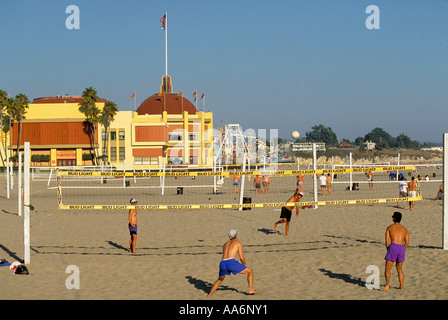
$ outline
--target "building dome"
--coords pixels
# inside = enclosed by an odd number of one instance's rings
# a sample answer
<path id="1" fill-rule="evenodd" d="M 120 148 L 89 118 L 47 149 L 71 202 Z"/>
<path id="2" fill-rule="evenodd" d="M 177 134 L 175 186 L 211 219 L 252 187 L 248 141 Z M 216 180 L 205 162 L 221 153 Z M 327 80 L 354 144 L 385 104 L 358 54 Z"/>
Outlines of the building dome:
<path id="1" fill-rule="evenodd" d="M 184 111 L 186 111 L 190 114 L 196 114 L 197 110 L 193 104 L 187 99 L 180 95 L 172 93 L 165 93 L 165 95 L 159 94 L 155 94 L 149 97 L 144 101 L 140 104 L 137 110 L 138 115 L 145 115 L 162 114 L 164 110 L 169 114 L 180 114 Z"/>

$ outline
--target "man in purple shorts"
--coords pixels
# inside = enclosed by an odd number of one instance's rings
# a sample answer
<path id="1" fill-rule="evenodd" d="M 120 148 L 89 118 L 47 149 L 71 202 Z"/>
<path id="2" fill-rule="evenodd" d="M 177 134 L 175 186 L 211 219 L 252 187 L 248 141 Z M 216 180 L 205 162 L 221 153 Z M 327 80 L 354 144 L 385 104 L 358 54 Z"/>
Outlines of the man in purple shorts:
<path id="1" fill-rule="evenodd" d="M 385 275 L 386 285 L 383 291 L 386 292 L 389 290 L 390 285 L 390 277 L 391 273 L 390 271 L 394 262 L 396 263 L 396 267 L 400 284 L 400 289 L 404 289 L 404 275 L 402 269 L 403 262 L 405 261 L 405 251 L 408 246 L 409 242 L 409 235 L 408 231 L 405 227 L 400 224 L 402 216 L 401 212 L 394 212 L 392 218 L 394 223 L 387 228 L 385 236 L 385 242 L 387 250 L 387 253 L 385 257 L 386 262 L 385 267 Z"/>
<path id="2" fill-rule="evenodd" d="M 243 254 L 242 246 L 241 242 L 237 240 L 237 229 L 231 229 L 228 234 L 230 240 L 224 244 L 223 249 L 223 254 L 222 259 L 219 266 L 219 276 L 217 281 L 213 285 L 208 295 L 211 296 L 216 290 L 224 279 L 226 275 L 234 274 L 246 274 L 248 282 L 249 287 L 248 294 L 252 295 L 255 294 L 255 290 L 253 288 L 253 272 L 246 264 Z M 241 262 L 240 264 L 236 259 L 237 253 L 239 255 Z"/>

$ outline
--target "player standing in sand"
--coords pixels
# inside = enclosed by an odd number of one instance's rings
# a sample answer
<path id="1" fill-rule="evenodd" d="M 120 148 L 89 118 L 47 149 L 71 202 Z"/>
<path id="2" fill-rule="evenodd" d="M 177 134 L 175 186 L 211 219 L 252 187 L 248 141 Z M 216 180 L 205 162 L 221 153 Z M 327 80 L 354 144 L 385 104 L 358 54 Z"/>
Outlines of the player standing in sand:
<path id="1" fill-rule="evenodd" d="M 366 175 L 368 180 L 369 190 L 373 190 L 373 179 L 374 175 L 372 171 L 369 171 Z"/>
<path id="2" fill-rule="evenodd" d="M 257 192 L 258 190 L 261 198 L 262 196 L 261 184 L 261 180 L 259 176 L 259 175 L 256 175 L 253 182 L 253 186 L 255 187 L 255 196 L 256 198 Z"/>
<path id="3" fill-rule="evenodd" d="M 281 208 L 281 211 L 280 220 L 274 223 L 274 229 L 276 229 L 277 225 L 280 223 L 285 223 L 285 235 L 288 235 L 290 219 L 292 214 L 292 210 L 294 206 L 285 206 Z M 296 189 L 296 191 L 292 197 L 286 202 L 288 203 L 295 202 L 299 202 L 301 198 L 302 198 L 304 194 L 303 192 L 298 192 Z M 298 218 L 299 210 L 299 206 L 296 206 L 296 218 Z"/>
<path id="4" fill-rule="evenodd" d="M 415 177 L 412 177 L 411 181 L 408 184 L 408 197 L 415 197 L 417 196 L 416 189 L 417 183 L 416 185 Z M 415 208 L 415 201 L 409 201 L 409 208 L 412 212 Z"/>
<path id="5" fill-rule="evenodd" d="M 233 185 L 235 193 L 238 193 L 239 191 L 239 182 L 240 178 L 239 175 L 237 175 L 235 174 L 232 179 L 233 181 Z"/>
<path id="6" fill-rule="evenodd" d="M 255 294 L 255 290 L 253 288 L 253 283 L 254 279 L 253 272 L 247 265 L 243 253 L 242 243 L 237 240 L 237 235 L 238 231 L 235 229 L 231 229 L 228 234 L 230 240 L 226 242 L 223 246 L 223 254 L 222 259 L 219 266 L 219 276 L 217 281 L 213 285 L 208 295 L 211 296 L 216 290 L 222 282 L 226 275 L 234 274 L 246 274 L 249 288 L 248 294 L 252 295 Z M 236 260 L 236 256 L 238 253 L 241 263 Z"/>
<path id="7" fill-rule="evenodd" d="M 408 246 L 409 242 L 409 235 L 408 231 L 405 227 L 400 224 L 402 216 L 401 212 L 394 212 L 392 217 L 394 224 L 390 225 L 386 230 L 385 239 L 386 249 L 387 247 L 387 253 L 385 257 L 386 262 L 385 267 L 385 275 L 386 285 L 383 291 L 386 292 L 389 290 L 390 285 L 390 277 L 391 273 L 390 271 L 394 262 L 396 262 L 396 268 L 398 275 L 400 285 L 400 289 L 404 289 L 404 274 L 402 268 L 403 263 L 405 260 L 405 251 Z"/>
<path id="8" fill-rule="evenodd" d="M 321 190 L 323 197 L 325 197 L 326 190 L 327 184 L 327 180 L 324 174 L 323 172 L 320 178 L 319 177 Z"/>
<path id="9" fill-rule="evenodd" d="M 129 218 L 129 223 L 128 225 L 130 233 L 130 251 L 131 253 L 135 253 L 136 244 L 137 238 L 137 211 L 135 208 L 129 210 L 129 215 L 128 220 Z M 131 205 L 137 205 L 137 200 L 133 197 L 130 201 Z"/>

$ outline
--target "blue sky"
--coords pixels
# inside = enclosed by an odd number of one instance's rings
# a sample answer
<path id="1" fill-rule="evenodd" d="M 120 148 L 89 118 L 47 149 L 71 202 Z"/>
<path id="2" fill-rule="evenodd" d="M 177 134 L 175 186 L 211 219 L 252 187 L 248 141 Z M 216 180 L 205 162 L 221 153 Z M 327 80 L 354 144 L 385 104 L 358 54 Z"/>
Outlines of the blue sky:
<path id="1" fill-rule="evenodd" d="M 278 129 L 280 137 L 289 138 L 291 131 L 298 130 L 303 136 L 315 125 L 322 124 L 332 128 L 339 139 L 363 136 L 378 126 L 394 136 L 404 133 L 416 141 L 441 142 L 443 133 L 448 131 L 448 0 L 282 0 L 278 1 L 248 0 L 172 0 L 166 1 L 132 0 L 127 1 L 115 0 L 0 0 L 0 37 L 2 41 L 0 87 L 12 95 L 23 92 L 31 99 L 63 93 L 79 96 L 88 85 L 96 88 L 99 96 L 116 102 L 122 111 L 134 106 L 129 98 L 135 90 L 137 105 L 149 96 L 160 90 L 161 78 L 165 71 L 165 34 L 160 27 L 160 19 L 168 9 L 168 72 L 172 77 L 174 90 L 193 101 L 192 94 L 205 92 L 205 109 L 214 113 L 215 127 L 225 123 L 240 123 L 244 129 Z M 80 13 L 80 29 L 66 29 L 66 8 L 70 5 L 78 6 Z M 369 5 L 379 6 L 380 29 L 367 30 L 365 23 L 371 13 L 365 13 Z M 202 99 L 197 106 L 202 110 Z"/>

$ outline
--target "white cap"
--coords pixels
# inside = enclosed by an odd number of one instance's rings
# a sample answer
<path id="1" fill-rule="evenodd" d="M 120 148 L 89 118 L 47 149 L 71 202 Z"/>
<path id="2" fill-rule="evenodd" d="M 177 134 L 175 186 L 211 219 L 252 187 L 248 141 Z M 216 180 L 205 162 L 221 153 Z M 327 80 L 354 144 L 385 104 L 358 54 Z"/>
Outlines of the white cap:
<path id="1" fill-rule="evenodd" d="M 233 238 L 237 235 L 238 231 L 237 229 L 231 229 L 228 233 L 229 238 Z"/>
<path id="2" fill-rule="evenodd" d="M 130 203 L 135 203 L 138 201 L 134 198 L 133 197 L 130 201 Z"/>

